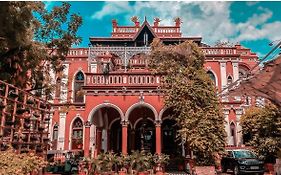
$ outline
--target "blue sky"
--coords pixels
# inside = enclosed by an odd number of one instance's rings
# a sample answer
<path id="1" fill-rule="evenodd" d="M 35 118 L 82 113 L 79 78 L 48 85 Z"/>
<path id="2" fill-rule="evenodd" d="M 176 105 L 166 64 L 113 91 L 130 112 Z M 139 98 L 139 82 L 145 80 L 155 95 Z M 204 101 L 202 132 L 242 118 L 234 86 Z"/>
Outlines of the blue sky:
<path id="1" fill-rule="evenodd" d="M 181 17 L 183 21 L 182 28 L 182 32 L 184 36 L 203 36 L 203 42 L 211 45 L 219 40 L 234 43 L 240 42 L 244 46 L 250 48 L 260 56 L 264 56 L 271 48 L 268 44 L 272 41 L 281 39 L 281 2 L 253 1 L 249 2 L 213 1 L 202 2 L 194 1 L 162 1 L 120 1 L 93 1 L 70 1 L 71 7 L 71 12 L 79 13 L 83 18 L 83 26 L 79 29 L 78 33 L 83 39 L 82 43 L 78 47 L 87 47 L 89 42 L 89 36 L 99 37 L 104 36 L 109 36 L 112 29 L 111 20 L 116 18 L 119 25 L 133 25 L 129 18 L 133 16 L 139 16 L 141 23 L 146 15 L 148 20 L 152 25 L 154 17 L 159 17 L 161 20 L 160 24 L 165 25 L 173 25 L 173 19 L 176 17 Z M 45 2 L 47 10 L 58 4 L 61 2 L 52 1 Z"/>

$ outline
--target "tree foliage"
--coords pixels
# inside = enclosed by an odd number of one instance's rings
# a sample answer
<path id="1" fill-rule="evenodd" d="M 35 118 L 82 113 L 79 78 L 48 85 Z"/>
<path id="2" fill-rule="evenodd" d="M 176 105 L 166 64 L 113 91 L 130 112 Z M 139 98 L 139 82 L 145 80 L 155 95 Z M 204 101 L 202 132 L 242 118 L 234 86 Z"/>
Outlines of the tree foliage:
<path id="1" fill-rule="evenodd" d="M 241 125 L 243 129 L 242 131 L 244 135 L 248 135 L 248 140 L 245 140 L 246 144 L 253 147 L 255 150 L 262 158 L 267 159 L 273 156 L 276 156 L 281 147 L 281 111 L 275 106 L 270 104 L 265 106 L 264 108 L 255 107 L 249 108 L 246 112 L 241 118 Z"/>
<path id="2" fill-rule="evenodd" d="M 186 141 L 189 146 L 196 156 L 197 162 L 199 164 L 214 164 L 214 154 L 224 152 L 225 140 L 226 135 L 224 125 L 224 118 L 220 110 L 219 103 L 214 85 L 212 81 L 204 69 L 204 55 L 200 49 L 195 43 L 187 42 L 174 46 L 164 46 L 159 40 L 155 40 L 152 44 L 152 52 L 150 57 L 151 67 L 157 74 L 164 75 L 161 82 L 164 95 L 165 105 L 174 109 L 174 115 L 180 128 L 179 133 L 180 138 Z"/>
<path id="3" fill-rule="evenodd" d="M 82 40 L 76 34 L 79 27 L 82 23 L 82 18 L 76 14 L 70 14 L 70 5 L 67 3 L 62 3 L 62 5 L 54 8 L 50 11 L 45 10 L 43 2 L 32 2 L 13 1 L 9 2 L 2 2 L 0 8 L 0 25 L 6 27 L 1 27 L 0 32 L 0 76 L 2 80 L 22 88 L 29 88 L 30 90 L 39 89 L 45 89 L 50 87 L 50 79 L 49 75 L 52 69 L 55 73 L 59 72 L 63 69 L 62 64 L 72 44 L 77 44 Z"/>
<path id="4" fill-rule="evenodd" d="M 24 175 L 28 174 L 33 171 L 39 170 L 41 169 L 47 165 L 47 162 L 41 157 L 37 156 L 32 153 L 25 154 L 27 153 L 19 154 L 15 153 L 14 150 L 12 150 L 11 148 L 5 151 L 0 151 L 0 174 L 3 175 L 16 175 L 14 174 L 20 175 Z"/>

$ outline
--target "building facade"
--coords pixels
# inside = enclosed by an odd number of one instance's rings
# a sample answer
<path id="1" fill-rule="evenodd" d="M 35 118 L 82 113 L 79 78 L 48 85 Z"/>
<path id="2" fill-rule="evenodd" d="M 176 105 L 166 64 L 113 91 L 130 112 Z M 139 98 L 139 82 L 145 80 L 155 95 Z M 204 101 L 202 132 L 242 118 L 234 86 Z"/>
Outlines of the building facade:
<path id="1" fill-rule="evenodd" d="M 142 24 L 136 19 L 133 26 L 119 26 L 116 20 L 112 20 L 112 30 L 111 37 L 90 37 L 91 46 L 87 48 L 76 48 L 71 49 L 64 64 L 65 68 L 62 75 L 52 75 L 57 87 L 54 96 L 54 108 L 50 127 L 53 150 L 70 150 L 75 151 L 83 150 L 85 156 L 97 154 L 102 151 L 107 151 L 111 150 L 115 152 L 129 153 L 133 150 L 148 150 L 154 153 L 184 154 L 185 151 L 175 139 L 177 127 L 174 119 L 168 117 L 172 110 L 164 106 L 160 85 L 160 77 L 151 73 L 148 67 L 148 63 L 143 55 L 150 53 L 149 45 L 154 38 L 158 38 L 165 44 L 176 44 L 189 40 L 197 43 L 205 54 L 206 59 L 205 68 L 219 92 L 255 66 L 258 61 L 257 55 L 241 45 L 212 47 L 202 43 L 202 37 L 186 37 L 181 34 L 181 20 L 177 17 L 173 26 L 161 26 L 159 18 L 155 18 L 152 26 L 146 19 Z M 249 98 L 244 98 L 242 93 L 240 97 L 232 97 L 222 96 L 221 101 L 226 122 L 225 127 L 228 135 L 227 146 L 240 146 L 243 142 L 239 120 L 244 108 L 254 101 Z"/>

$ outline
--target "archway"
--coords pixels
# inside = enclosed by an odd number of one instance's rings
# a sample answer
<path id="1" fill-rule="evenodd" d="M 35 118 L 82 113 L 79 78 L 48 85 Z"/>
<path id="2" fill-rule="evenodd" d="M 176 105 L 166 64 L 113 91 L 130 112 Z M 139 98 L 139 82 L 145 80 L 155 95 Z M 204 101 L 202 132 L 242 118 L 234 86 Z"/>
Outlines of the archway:
<path id="1" fill-rule="evenodd" d="M 163 113 L 161 117 L 162 117 L 162 125 L 161 129 L 162 135 L 162 152 L 166 154 L 170 155 L 171 158 L 178 157 L 176 156 L 181 156 L 183 153 L 183 149 L 180 143 L 182 142 L 177 138 L 177 134 L 179 127 L 177 124 L 176 120 L 173 117 L 175 113 L 172 108 L 167 108 Z"/>
<path id="2" fill-rule="evenodd" d="M 92 123 L 90 135 L 90 137 L 95 139 L 94 141 L 90 142 L 90 147 L 94 146 L 98 154 L 102 151 L 106 152 L 112 149 L 117 150 L 117 146 L 113 147 L 111 146 L 114 145 L 118 145 L 118 143 L 122 141 L 120 136 L 120 140 L 115 138 L 111 140 L 113 138 L 111 135 L 121 128 L 120 120 L 123 118 L 123 114 L 120 108 L 115 105 L 111 104 L 101 104 L 92 110 L 90 118 L 90 122 Z M 111 128 L 113 128 L 113 132 L 112 133 Z"/>
<path id="3" fill-rule="evenodd" d="M 128 132 L 128 151 L 130 151 L 130 149 L 135 150 L 145 150 L 154 153 L 155 151 L 156 144 L 155 139 L 155 126 L 154 124 L 155 116 L 157 116 L 157 113 L 153 106 L 149 104 L 145 103 L 139 103 L 132 105 L 128 110 L 125 117 L 125 118 L 128 117 L 128 121 L 133 125 L 132 131 Z"/>

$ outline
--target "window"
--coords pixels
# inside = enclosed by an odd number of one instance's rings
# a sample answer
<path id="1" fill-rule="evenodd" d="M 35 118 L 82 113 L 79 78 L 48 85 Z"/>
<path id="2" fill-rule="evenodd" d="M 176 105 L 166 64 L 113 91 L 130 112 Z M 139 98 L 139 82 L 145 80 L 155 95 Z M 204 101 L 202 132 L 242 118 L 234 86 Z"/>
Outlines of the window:
<path id="1" fill-rule="evenodd" d="M 227 81 L 227 85 L 228 85 L 232 83 L 232 77 L 230 76 L 228 76 Z"/>
<path id="2" fill-rule="evenodd" d="M 57 140 L 58 138 L 58 124 L 55 124 L 53 128 L 53 140 Z"/>
<path id="3" fill-rule="evenodd" d="M 52 149 L 55 150 L 57 149 L 58 133 L 58 127 L 59 127 L 57 123 L 56 123 L 53 128 L 53 132 L 52 139 L 53 139 L 52 144 Z"/>
<path id="4" fill-rule="evenodd" d="M 215 83 L 213 84 L 216 85 L 216 79 L 214 74 L 212 73 L 214 72 L 209 71 L 206 73 L 210 76 L 211 80 Z"/>
<path id="5" fill-rule="evenodd" d="M 59 98 L 61 93 L 61 79 L 59 76 L 56 81 L 56 89 L 55 93 L 56 91 L 55 96 L 57 98 Z"/>
<path id="6" fill-rule="evenodd" d="M 231 123 L 230 126 L 230 131 L 232 144 L 230 145 L 236 145 L 236 136 L 235 132 L 236 134 L 236 129 L 234 123 Z"/>
<path id="7" fill-rule="evenodd" d="M 74 102 L 78 102 L 83 103 L 84 101 L 84 96 L 82 90 L 83 89 L 81 89 L 84 84 L 84 74 L 80 71 L 76 74 L 74 84 Z"/>
<path id="8" fill-rule="evenodd" d="M 83 143 L 83 123 L 81 119 L 77 118 L 73 123 L 72 128 L 72 149 L 82 149 Z"/>

